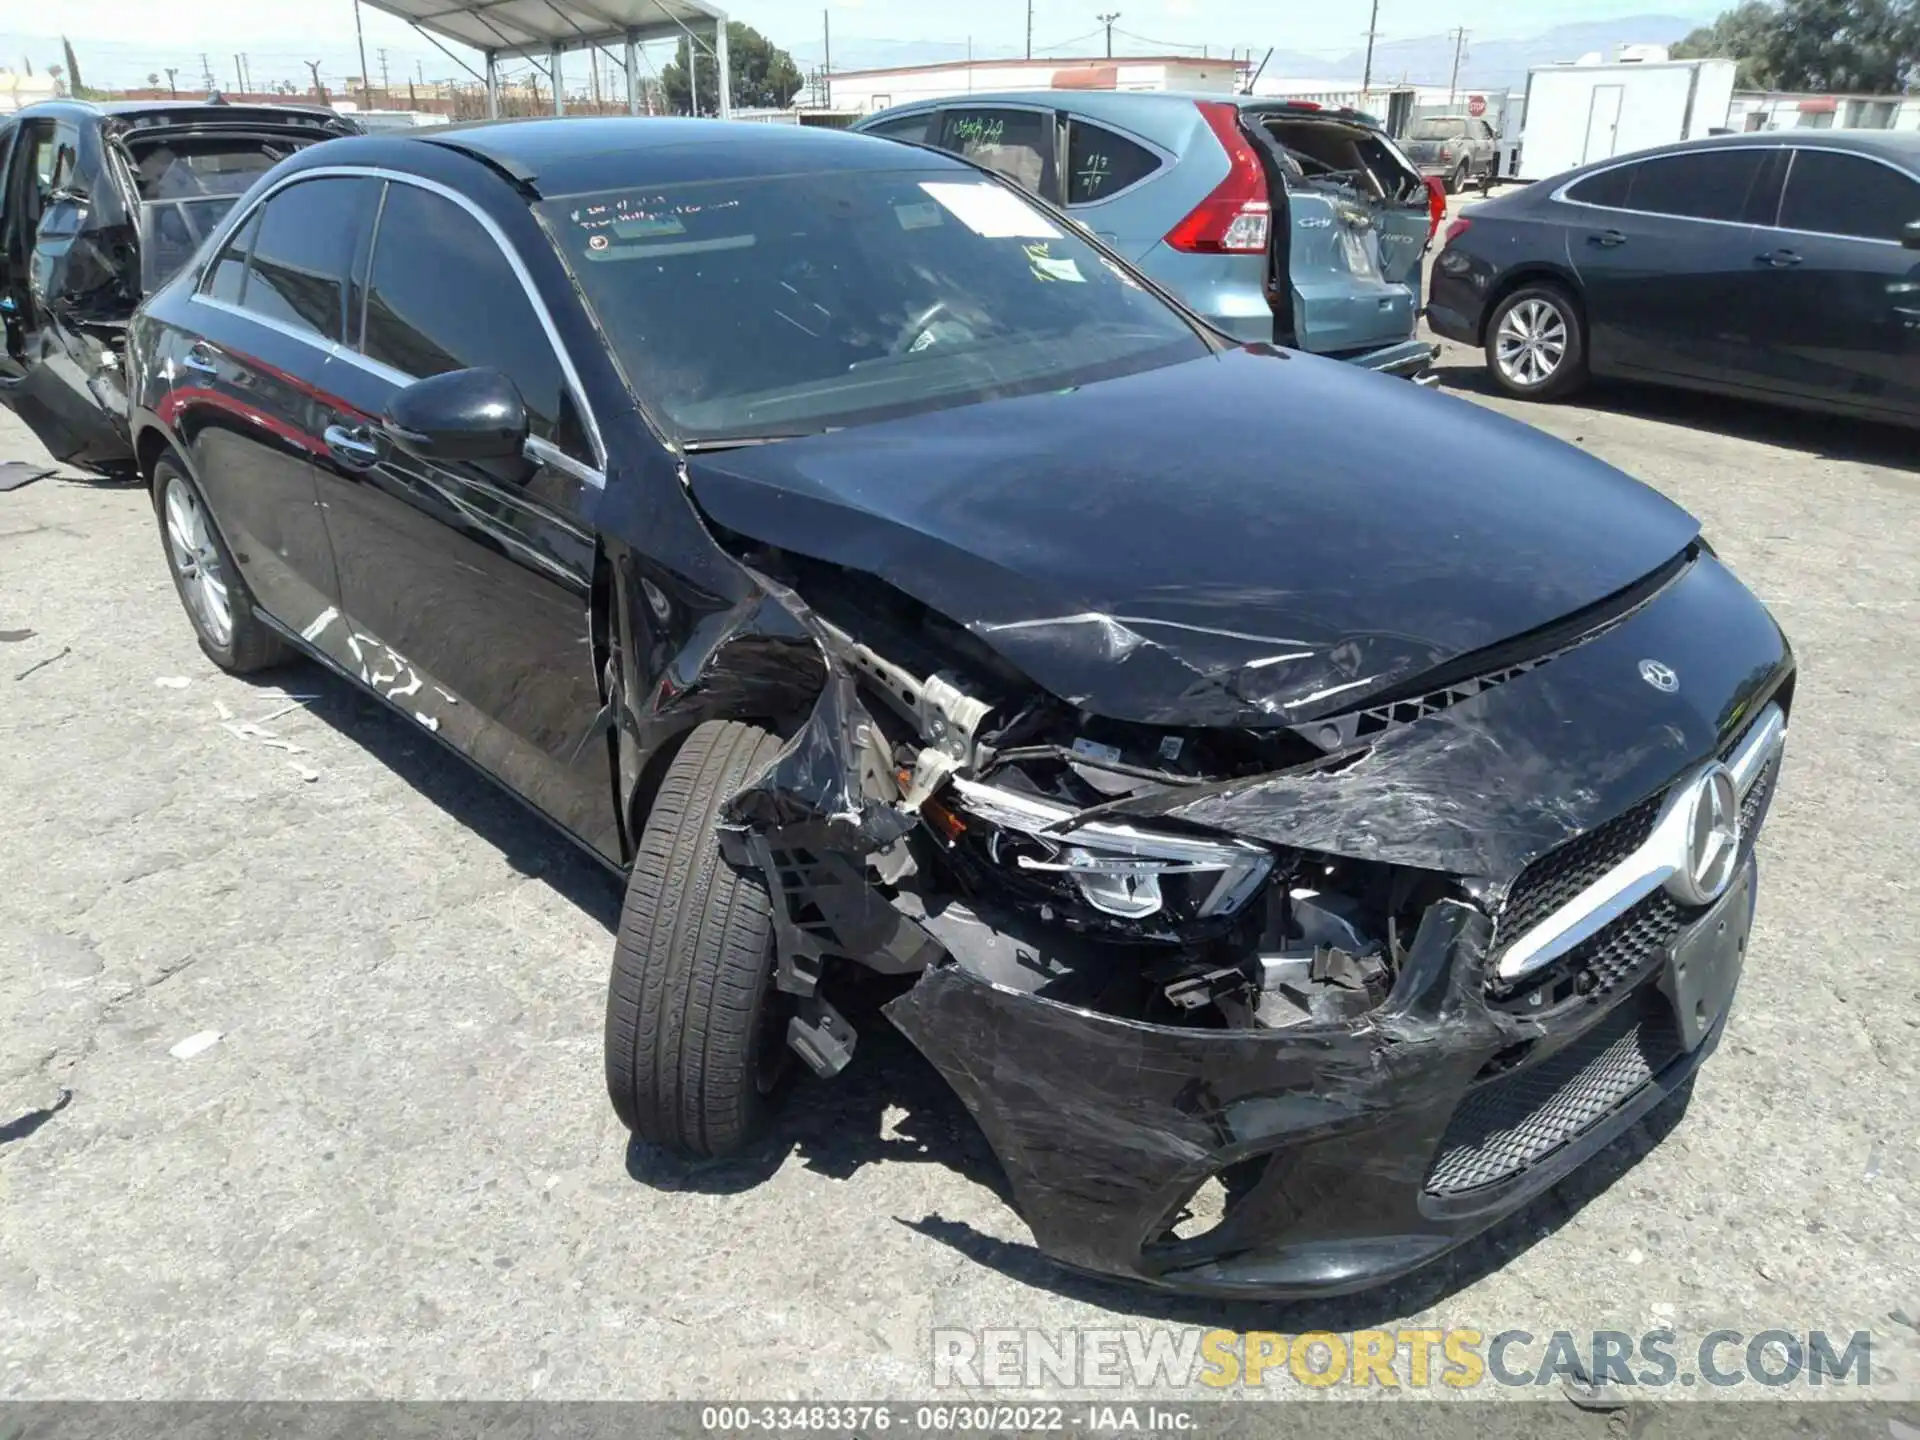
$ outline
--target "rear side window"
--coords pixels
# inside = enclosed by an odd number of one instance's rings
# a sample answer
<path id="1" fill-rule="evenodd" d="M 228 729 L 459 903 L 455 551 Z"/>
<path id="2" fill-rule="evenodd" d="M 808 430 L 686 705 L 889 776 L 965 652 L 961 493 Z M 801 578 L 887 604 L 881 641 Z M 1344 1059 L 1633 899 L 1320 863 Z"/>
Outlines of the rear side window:
<path id="1" fill-rule="evenodd" d="M 368 280 L 363 354 L 411 377 L 422 378 L 465 368 L 490 367 L 506 373 L 521 391 L 533 435 L 550 440 L 582 459 L 590 459 L 565 396 L 564 376 L 551 343 L 517 275 L 492 236 L 462 207 L 433 192 L 395 181 L 390 187 L 375 240 Z"/>
<path id="2" fill-rule="evenodd" d="M 1588 176 L 1568 189 L 1567 198 L 1578 203 L 1615 208 L 1625 208 L 1632 180 L 1632 167 L 1617 167 Z"/>
<path id="3" fill-rule="evenodd" d="M 1052 142 L 1052 117 L 1039 112 L 986 107 L 949 109 L 943 129 L 942 147 L 1003 175 L 1034 194 L 1042 191 L 1047 170 L 1046 156 Z"/>
<path id="4" fill-rule="evenodd" d="M 867 127 L 863 132 L 884 138 L 920 143 L 927 141 L 930 121 L 937 115 L 937 111 L 910 115 Z"/>
<path id="5" fill-rule="evenodd" d="M 1768 157 L 1766 150 L 1757 149 L 1711 150 L 1656 158 L 1628 168 L 1630 187 L 1626 207 L 1636 211 L 1673 217 L 1738 222 L 1746 215 L 1748 201 Z"/>
<path id="6" fill-rule="evenodd" d="M 1829 151 L 1795 150 L 1778 221 L 1781 228 L 1869 239 L 1899 241 L 1906 225 L 1920 219 L 1920 184 L 1886 165 L 1861 156 Z"/>
<path id="7" fill-rule="evenodd" d="M 201 292 L 212 299 L 235 305 L 241 305 L 247 260 L 259 222 L 260 211 L 256 210 L 223 248 L 219 256 L 209 268 Z"/>
<path id="8" fill-rule="evenodd" d="M 347 288 L 357 247 L 370 226 L 381 183 L 372 179 L 333 177 L 297 182 L 264 203 L 249 261 L 242 304 L 246 310 L 337 342 L 343 338 Z"/>
<path id="9" fill-rule="evenodd" d="M 1160 167 L 1160 158 L 1142 146 L 1106 128 L 1077 119 L 1070 122 L 1067 191 L 1066 198 L 1069 206 L 1097 202 L 1142 180 Z"/>

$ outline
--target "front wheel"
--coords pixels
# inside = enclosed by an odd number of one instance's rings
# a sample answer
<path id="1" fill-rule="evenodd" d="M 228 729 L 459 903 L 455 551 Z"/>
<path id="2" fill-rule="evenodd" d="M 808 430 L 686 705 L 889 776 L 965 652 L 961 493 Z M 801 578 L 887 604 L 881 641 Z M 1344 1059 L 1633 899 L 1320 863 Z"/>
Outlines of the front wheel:
<path id="1" fill-rule="evenodd" d="M 1489 374 L 1498 390 L 1517 399 L 1547 400 L 1567 395 L 1584 383 L 1586 372 L 1583 329 L 1578 310 L 1569 294 L 1557 286 L 1543 283 L 1523 286 L 1501 302 L 1488 323 L 1485 350 Z"/>
<path id="2" fill-rule="evenodd" d="M 156 514 L 173 581 L 204 654 L 229 673 L 244 674 L 291 660 L 293 651 L 255 615 L 252 595 L 210 517 L 204 496 L 176 455 L 168 451 L 155 463 L 152 486 Z"/>
<path id="3" fill-rule="evenodd" d="M 645 822 L 616 937 L 605 1027 L 605 1070 L 610 1099 L 620 1119 L 639 1137 L 695 1157 L 722 1156 L 741 1149 L 760 1131 L 787 1069 L 786 1006 L 774 985 L 774 938 L 770 897 L 758 873 L 736 871 L 720 853 L 716 830 L 724 801 L 770 762 L 782 747 L 777 735 L 739 722 L 708 722 L 696 728 L 673 759 Z"/>

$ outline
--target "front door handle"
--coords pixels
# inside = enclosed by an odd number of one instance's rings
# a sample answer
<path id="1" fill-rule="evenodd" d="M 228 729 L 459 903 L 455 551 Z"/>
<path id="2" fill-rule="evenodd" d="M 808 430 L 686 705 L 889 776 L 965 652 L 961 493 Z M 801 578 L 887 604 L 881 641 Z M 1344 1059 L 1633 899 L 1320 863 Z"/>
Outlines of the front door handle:
<path id="1" fill-rule="evenodd" d="M 208 374 L 217 373 L 217 364 L 211 347 L 205 340 L 196 340 L 183 358 L 182 363 L 185 368 Z"/>
<path id="2" fill-rule="evenodd" d="M 338 462 L 349 469 L 362 470 L 371 468 L 379 462 L 380 453 L 370 428 L 363 426 L 351 428 L 335 424 L 327 426 L 322 435 L 329 451 Z"/>
<path id="3" fill-rule="evenodd" d="M 1796 252 L 1786 249 L 1778 249 L 1770 252 L 1764 252 L 1756 257 L 1756 263 L 1768 265 L 1774 268 L 1789 268 L 1801 264 L 1804 258 Z"/>
<path id="4" fill-rule="evenodd" d="M 1605 248 L 1614 248 L 1626 243 L 1628 236 L 1616 229 L 1610 229 L 1603 232 L 1591 234 L 1587 237 L 1589 243 Z"/>

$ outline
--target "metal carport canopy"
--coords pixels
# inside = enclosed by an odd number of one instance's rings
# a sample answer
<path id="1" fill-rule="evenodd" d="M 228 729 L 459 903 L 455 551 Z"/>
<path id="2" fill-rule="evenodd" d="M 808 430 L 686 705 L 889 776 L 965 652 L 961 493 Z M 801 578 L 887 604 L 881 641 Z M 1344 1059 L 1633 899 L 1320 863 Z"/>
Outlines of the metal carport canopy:
<path id="1" fill-rule="evenodd" d="M 637 113 L 636 46 L 647 42 L 688 37 L 696 54 L 702 49 L 714 58 L 719 81 L 718 114 L 729 119 L 731 106 L 725 12 L 706 0 L 462 0 L 364 0 L 374 8 L 411 23 L 422 32 L 477 49 L 485 56 L 489 118 L 498 116 L 498 59 L 547 56 L 555 97 L 555 114 L 564 114 L 564 84 L 560 57 L 569 51 L 623 45 L 630 112 Z"/>

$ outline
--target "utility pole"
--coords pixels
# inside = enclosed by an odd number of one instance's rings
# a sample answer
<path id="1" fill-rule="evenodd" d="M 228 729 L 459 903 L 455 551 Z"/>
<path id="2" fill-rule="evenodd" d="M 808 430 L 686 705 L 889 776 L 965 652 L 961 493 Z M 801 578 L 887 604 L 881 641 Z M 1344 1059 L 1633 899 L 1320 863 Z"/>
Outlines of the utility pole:
<path id="1" fill-rule="evenodd" d="M 308 66 L 312 75 L 314 91 L 320 103 L 325 106 L 328 99 L 327 92 L 320 78 L 318 67 L 320 62 L 315 60 L 305 62 Z"/>
<path id="2" fill-rule="evenodd" d="M 383 84 L 383 105 L 387 103 L 390 97 L 390 90 L 389 67 L 386 48 L 381 48 L 376 52 L 381 65 Z"/>
<path id="3" fill-rule="evenodd" d="M 1032 0 L 1027 0 L 1026 13 L 1026 58 L 1031 61 L 1032 55 L 1033 21 L 1033 5 Z"/>
<path id="4" fill-rule="evenodd" d="M 217 84 L 205 52 L 201 52 L 200 57 L 206 92 L 211 93 L 217 89 Z"/>
<path id="5" fill-rule="evenodd" d="M 175 79 L 177 72 L 177 67 L 166 67 L 165 72 L 167 76 L 170 98 L 178 100 L 178 93 Z"/>
<path id="6" fill-rule="evenodd" d="M 1370 90 L 1374 47 L 1377 31 L 1379 0 L 1373 0 L 1367 37 L 1365 62 L 1362 91 L 1362 103 L 1365 103 L 1365 94 Z"/>
<path id="7" fill-rule="evenodd" d="M 236 84 L 236 94 L 242 94 L 246 93 L 246 87 L 244 74 L 240 57 L 237 53 L 233 58 L 235 66 Z"/>
<path id="8" fill-rule="evenodd" d="M 1120 12 L 1096 14 L 1096 19 L 1105 26 L 1105 48 L 1106 58 L 1112 58 L 1112 38 L 1113 22 L 1120 17 Z"/>
<path id="9" fill-rule="evenodd" d="M 362 98 L 363 108 L 372 109 L 370 93 L 370 79 L 367 66 L 359 0 L 354 0 L 354 14 L 358 44 L 363 94 Z"/>
<path id="10" fill-rule="evenodd" d="M 1453 33 L 1456 42 L 1449 91 L 1449 109 L 1454 104 L 1462 57 L 1467 31 L 1463 28 L 1459 28 Z"/>

